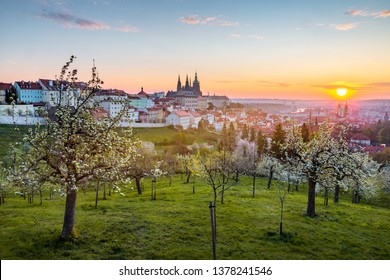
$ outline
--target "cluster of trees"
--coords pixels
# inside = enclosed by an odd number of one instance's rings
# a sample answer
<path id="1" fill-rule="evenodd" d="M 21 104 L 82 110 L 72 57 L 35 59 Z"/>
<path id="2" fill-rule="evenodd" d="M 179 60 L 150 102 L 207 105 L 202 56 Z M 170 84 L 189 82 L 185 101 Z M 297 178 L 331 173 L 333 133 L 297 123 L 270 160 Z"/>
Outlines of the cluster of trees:
<path id="1" fill-rule="evenodd" d="M 14 86 L 11 86 L 11 88 L 5 90 L 5 102 L 8 104 L 15 104 L 19 101 L 18 100 L 16 89 Z"/>
<path id="2" fill-rule="evenodd" d="M 94 117 L 95 106 L 92 100 L 93 95 L 98 91 L 102 83 L 94 66 L 92 70 L 92 77 L 84 95 L 74 107 L 63 105 L 59 102 L 54 109 L 54 115 L 48 119 L 47 125 L 43 126 L 38 125 L 26 135 L 21 143 L 15 144 L 6 163 L 6 168 L 5 172 L 8 180 L 14 186 L 19 186 L 21 192 L 26 193 L 28 189 L 33 196 L 36 190 L 41 190 L 46 182 L 57 187 L 59 191 L 66 195 L 64 219 L 61 238 L 65 239 L 71 236 L 73 231 L 75 220 L 77 192 L 86 182 L 97 181 L 113 181 L 124 180 L 129 175 L 126 171 L 129 166 L 133 165 L 139 144 L 133 135 L 131 130 L 123 130 L 120 134 L 116 129 L 116 124 L 122 116 L 112 119 L 99 120 Z M 63 67 L 58 82 L 66 81 L 70 85 L 60 94 L 66 94 L 76 90 L 75 83 L 77 79 L 77 70 L 70 68 L 75 59 L 74 55 Z"/>
<path id="3" fill-rule="evenodd" d="M 268 176 L 268 188 L 270 188 L 273 178 L 287 182 L 289 192 L 294 184 L 297 190 L 300 182 L 307 181 L 308 185 L 308 200 L 306 214 L 311 217 L 316 217 L 315 204 L 316 194 L 320 192 L 324 193 L 324 202 L 327 206 L 330 192 L 334 194 L 333 200 L 337 203 L 340 197 L 340 191 L 352 191 L 352 203 L 358 203 L 362 197 L 369 197 L 376 193 L 373 178 L 379 171 L 379 165 L 365 153 L 359 150 L 353 150 L 349 148 L 346 138 L 347 131 L 344 127 L 336 137 L 332 135 L 333 129 L 325 125 L 320 127 L 317 132 L 311 133 L 306 125 L 292 127 L 287 132 L 283 128 L 279 123 L 275 128 L 270 144 L 260 130 L 257 134 L 253 129 L 249 130 L 244 126 L 241 135 L 236 135 L 233 127 L 223 128 L 220 141 L 216 149 L 199 152 L 193 159 L 193 172 L 202 178 L 212 188 L 214 196 L 214 208 L 219 195 L 222 203 L 225 191 L 238 180 L 241 173 L 253 177 L 252 191 L 255 196 L 256 180 L 257 176 Z"/>
<path id="4" fill-rule="evenodd" d="M 355 133 L 359 132 L 365 135 L 370 139 L 372 143 L 377 144 L 375 145 L 386 144 L 388 147 L 390 144 L 390 122 L 387 114 L 387 118 L 384 119 L 386 120 L 380 120 L 376 123 L 374 124 L 370 124 L 361 129 L 354 131 Z"/>

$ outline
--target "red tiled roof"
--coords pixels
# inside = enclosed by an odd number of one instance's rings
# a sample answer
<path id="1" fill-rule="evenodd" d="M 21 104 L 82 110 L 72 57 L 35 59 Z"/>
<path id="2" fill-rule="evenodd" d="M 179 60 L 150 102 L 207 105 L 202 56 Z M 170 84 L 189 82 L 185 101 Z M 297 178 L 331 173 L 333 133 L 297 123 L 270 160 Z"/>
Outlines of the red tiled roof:
<path id="1" fill-rule="evenodd" d="M 351 138 L 351 140 L 363 140 L 367 141 L 365 140 L 369 141 L 371 139 L 365 135 L 358 133 L 359 134 L 354 134 Z"/>
<path id="2" fill-rule="evenodd" d="M 9 90 L 12 86 L 12 84 L 10 83 L 0 83 L 0 90 L 4 90 L 4 91 L 8 89 Z"/>
<path id="3" fill-rule="evenodd" d="M 174 113 L 181 117 L 184 117 L 189 116 L 188 112 L 184 111 L 175 111 Z"/>
<path id="4" fill-rule="evenodd" d="M 40 84 L 36 82 L 32 82 L 28 81 L 30 82 L 18 81 L 20 82 L 15 82 L 21 89 L 38 90 L 42 90 L 42 88 Z"/>
<path id="5" fill-rule="evenodd" d="M 124 96 L 128 95 L 122 90 L 112 89 L 110 90 L 102 90 L 98 92 L 95 93 L 95 95 L 100 96 Z"/>
<path id="6" fill-rule="evenodd" d="M 201 117 L 201 115 L 197 112 L 191 112 L 190 114 L 194 117 Z"/>
<path id="7" fill-rule="evenodd" d="M 142 86 L 141 91 L 136 95 L 145 97 L 147 98 L 150 98 L 148 94 L 145 92 L 144 91 Z"/>

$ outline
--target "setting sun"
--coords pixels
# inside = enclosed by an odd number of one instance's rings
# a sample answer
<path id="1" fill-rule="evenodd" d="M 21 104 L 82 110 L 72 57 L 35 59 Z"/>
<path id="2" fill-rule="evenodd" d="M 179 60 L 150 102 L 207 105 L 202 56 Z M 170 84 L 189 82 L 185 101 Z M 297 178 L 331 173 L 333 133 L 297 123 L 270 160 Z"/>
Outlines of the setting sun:
<path id="1" fill-rule="evenodd" d="M 336 91 L 338 96 L 342 97 L 346 95 L 347 93 L 347 89 L 345 88 L 338 88 Z"/>

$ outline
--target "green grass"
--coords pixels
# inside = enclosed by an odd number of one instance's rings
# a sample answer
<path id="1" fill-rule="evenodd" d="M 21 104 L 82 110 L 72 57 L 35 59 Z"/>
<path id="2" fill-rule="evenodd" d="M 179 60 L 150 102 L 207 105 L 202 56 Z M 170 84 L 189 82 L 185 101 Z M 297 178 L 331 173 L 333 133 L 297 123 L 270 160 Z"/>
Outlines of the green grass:
<path id="1" fill-rule="evenodd" d="M 212 259 L 211 231 L 208 206 L 211 199 L 211 188 L 197 181 L 195 194 L 192 193 L 192 184 L 184 184 L 184 178 L 175 176 L 171 187 L 167 178 L 160 179 L 157 185 L 157 200 L 152 201 L 150 197 L 150 180 L 145 181 L 145 193 L 139 196 L 132 185 L 122 189 L 125 196 L 116 193 L 109 196 L 107 200 L 99 200 L 98 210 L 94 208 L 94 191 L 78 194 L 76 221 L 76 240 L 64 242 L 59 241 L 64 209 L 64 197 L 59 197 L 49 200 L 46 196 L 41 207 L 38 200 L 32 205 L 19 197 L 7 196 L 5 204 L 0 207 L 0 259 L 208 259 Z M 251 198 L 250 178 L 242 178 L 239 184 L 226 192 L 225 203 L 217 205 L 217 255 L 219 259 L 390 259 L 390 208 L 376 206 L 365 204 L 351 204 L 349 197 L 342 197 L 339 204 L 330 203 L 328 207 L 322 206 L 322 197 L 317 198 L 317 218 L 310 218 L 305 216 L 307 194 L 304 186 L 299 191 L 288 194 L 285 204 L 284 235 L 281 239 L 278 233 L 279 224 L 280 205 L 274 186 L 270 191 L 265 188 L 265 179 L 258 187 L 256 197 Z"/>
<path id="2" fill-rule="evenodd" d="M 17 141 L 21 141 L 23 137 L 28 131 L 28 129 L 32 126 L 19 126 L 0 124 L 0 159 L 4 157 L 7 154 L 11 144 L 15 143 Z"/>

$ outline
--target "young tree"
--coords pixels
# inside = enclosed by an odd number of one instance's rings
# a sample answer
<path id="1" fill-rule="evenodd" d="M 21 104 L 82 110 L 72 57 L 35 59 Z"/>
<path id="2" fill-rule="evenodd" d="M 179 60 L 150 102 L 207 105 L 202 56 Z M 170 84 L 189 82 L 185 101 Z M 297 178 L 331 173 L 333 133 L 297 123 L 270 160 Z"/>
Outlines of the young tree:
<path id="1" fill-rule="evenodd" d="M 283 235 L 283 218 L 285 201 L 287 196 L 288 191 L 285 185 L 286 184 L 285 182 L 282 174 L 279 174 L 282 176 L 278 176 L 279 180 L 278 181 L 278 195 L 279 201 L 281 205 L 280 215 L 279 232 L 280 237 L 284 236 Z"/>
<path id="2" fill-rule="evenodd" d="M 224 193 L 231 185 L 234 180 L 233 156 L 225 150 L 212 150 L 205 148 L 200 150 L 194 159 L 192 167 L 193 169 L 193 173 L 197 176 L 204 182 L 212 188 L 213 194 L 213 201 L 211 202 L 209 207 L 211 212 L 212 230 L 212 235 L 214 251 L 214 260 L 216 257 L 216 241 L 217 217 L 216 213 L 218 196 L 221 195 L 221 203 L 223 204 Z"/>
<path id="3" fill-rule="evenodd" d="M 123 176 L 131 178 L 135 180 L 137 191 L 140 196 L 143 192 L 141 185 L 141 180 L 146 177 L 150 175 L 151 170 L 154 168 L 157 163 L 157 156 L 153 146 L 146 142 L 142 142 L 140 146 L 136 148 L 137 157 L 130 158 L 128 162 L 125 163 L 122 167 Z"/>
<path id="4" fill-rule="evenodd" d="M 84 96 L 80 96 L 76 105 L 72 107 L 62 104 L 61 97 L 56 105 L 54 117 L 47 120 L 47 125 L 43 127 L 38 126 L 23 139 L 25 144 L 28 148 L 27 157 L 22 159 L 22 165 L 26 167 L 41 165 L 46 168 L 36 169 L 36 172 L 43 173 L 51 178 L 56 178 L 66 194 L 64 219 L 61 238 L 66 239 L 72 235 L 75 222 L 77 191 L 81 183 L 87 180 L 93 180 L 96 176 L 98 170 L 107 170 L 111 172 L 120 172 L 120 164 L 112 158 L 119 158 L 121 162 L 133 157 L 136 153 L 135 148 L 135 142 L 130 129 L 121 136 L 114 130 L 119 119 L 96 120 L 91 113 L 92 107 L 92 98 L 102 83 L 97 73 L 96 67 L 92 67 L 92 78 L 89 82 L 88 92 Z M 77 69 L 69 70 L 76 57 L 71 56 L 70 60 L 63 67 L 57 84 L 64 83 L 66 87 L 60 87 L 60 95 L 77 95 L 78 91 L 75 84 L 77 80 Z M 23 172 L 28 170 L 19 169 Z"/>

